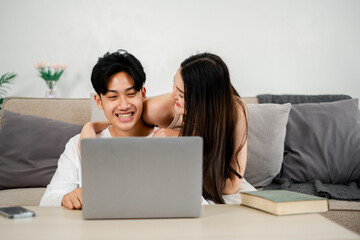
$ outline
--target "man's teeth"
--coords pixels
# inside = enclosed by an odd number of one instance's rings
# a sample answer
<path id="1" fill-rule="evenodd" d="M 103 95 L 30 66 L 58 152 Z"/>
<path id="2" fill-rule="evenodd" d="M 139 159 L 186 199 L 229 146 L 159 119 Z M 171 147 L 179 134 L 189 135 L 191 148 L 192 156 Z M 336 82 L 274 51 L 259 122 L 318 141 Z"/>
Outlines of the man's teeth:
<path id="1" fill-rule="evenodd" d="M 132 116 L 133 114 L 134 113 L 130 113 L 126 114 L 118 114 L 116 115 L 120 118 L 128 118 Z"/>

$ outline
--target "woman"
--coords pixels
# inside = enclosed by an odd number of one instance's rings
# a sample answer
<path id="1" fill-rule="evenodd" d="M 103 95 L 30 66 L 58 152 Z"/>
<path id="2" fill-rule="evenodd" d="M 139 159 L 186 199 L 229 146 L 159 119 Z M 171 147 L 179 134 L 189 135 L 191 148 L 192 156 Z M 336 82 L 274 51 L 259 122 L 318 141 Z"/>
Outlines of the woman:
<path id="1" fill-rule="evenodd" d="M 210 53 L 202 53 L 190 57 L 182 63 L 174 78 L 173 92 L 147 100 L 144 107 L 143 118 L 146 123 L 161 127 L 154 132 L 154 137 L 173 136 L 202 136 L 204 145 L 203 154 L 203 197 L 211 202 L 218 203 L 225 203 L 226 195 L 234 194 L 239 198 L 239 191 L 244 180 L 245 190 L 256 190 L 243 179 L 246 164 L 247 154 L 247 107 L 231 84 L 227 67 L 220 57 Z M 93 129 L 100 130 L 105 126 L 93 124 L 88 124 L 82 132 L 94 137 Z M 168 128 L 169 124 L 173 127 L 177 121 L 180 131 Z"/>

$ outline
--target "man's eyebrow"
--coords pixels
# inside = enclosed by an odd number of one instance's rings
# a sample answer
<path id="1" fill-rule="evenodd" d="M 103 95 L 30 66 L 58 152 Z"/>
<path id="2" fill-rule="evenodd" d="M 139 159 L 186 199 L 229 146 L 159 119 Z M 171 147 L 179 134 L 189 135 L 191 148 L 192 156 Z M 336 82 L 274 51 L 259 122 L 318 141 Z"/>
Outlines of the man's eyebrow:
<path id="1" fill-rule="evenodd" d="M 131 86 L 133 87 L 130 87 L 126 89 L 125 88 L 125 92 L 127 92 L 134 89 L 135 90 L 136 90 L 135 86 Z M 109 89 L 108 88 L 107 93 L 109 92 L 114 93 L 118 93 L 118 91 L 117 90 L 113 90 Z"/>
<path id="2" fill-rule="evenodd" d="M 106 93 L 110 92 L 113 93 L 118 93 L 118 91 L 114 90 L 112 90 L 108 89 Z"/>
<path id="3" fill-rule="evenodd" d="M 131 86 L 133 87 L 130 87 L 124 90 L 127 91 L 125 92 L 132 90 L 136 90 L 135 86 Z"/>

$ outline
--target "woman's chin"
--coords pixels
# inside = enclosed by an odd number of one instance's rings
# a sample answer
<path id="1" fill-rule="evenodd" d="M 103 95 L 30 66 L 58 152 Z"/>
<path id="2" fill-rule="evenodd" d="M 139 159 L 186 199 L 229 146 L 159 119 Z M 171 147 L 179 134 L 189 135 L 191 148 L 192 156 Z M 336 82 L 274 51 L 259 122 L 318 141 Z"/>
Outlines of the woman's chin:
<path id="1" fill-rule="evenodd" d="M 175 108 L 175 113 L 178 115 L 184 115 L 184 110 L 179 108 Z"/>

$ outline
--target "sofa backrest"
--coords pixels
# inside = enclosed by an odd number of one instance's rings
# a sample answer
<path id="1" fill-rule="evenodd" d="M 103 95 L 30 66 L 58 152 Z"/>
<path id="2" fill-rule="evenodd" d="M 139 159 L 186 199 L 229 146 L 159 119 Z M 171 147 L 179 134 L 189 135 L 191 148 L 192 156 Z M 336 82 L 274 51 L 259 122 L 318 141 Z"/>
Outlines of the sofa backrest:
<path id="1" fill-rule="evenodd" d="M 56 98 L 52 99 L 44 98 L 26 98 L 14 97 L 12 98 L 8 98 L 4 101 L 2 111 L 0 122 L 0 126 L 4 115 L 3 112 L 6 110 L 23 114 L 36 116 L 43 117 L 60 121 L 71 123 L 80 124 L 82 125 L 91 120 L 91 115 L 90 98 L 79 99 L 81 98 Z"/>
<path id="2" fill-rule="evenodd" d="M 247 104 L 258 104 L 259 102 L 257 97 L 242 97 L 242 98 L 245 102 Z"/>
<path id="3" fill-rule="evenodd" d="M 11 97 L 6 99 L 3 104 L 2 112 L 0 120 L 0 126 L 4 115 L 3 112 L 6 110 L 23 114 L 36 116 L 43 117 L 60 121 L 71 123 L 79 124 L 83 125 L 91 120 L 91 111 L 90 98 L 55 98 L 51 99 L 47 98 L 31 98 L 15 97 Z M 258 99 L 255 97 L 243 97 L 244 101 L 248 104 L 254 104 L 258 103 Z"/>

